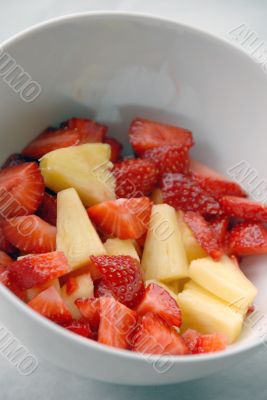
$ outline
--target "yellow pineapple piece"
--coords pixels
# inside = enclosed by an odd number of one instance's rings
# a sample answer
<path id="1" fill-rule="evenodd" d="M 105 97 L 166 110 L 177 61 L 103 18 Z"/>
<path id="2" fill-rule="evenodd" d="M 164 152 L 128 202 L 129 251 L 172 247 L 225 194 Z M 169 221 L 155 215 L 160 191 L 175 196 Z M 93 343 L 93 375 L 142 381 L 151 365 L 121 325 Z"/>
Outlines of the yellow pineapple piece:
<path id="1" fill-rule="evenodd" d="M 133 242 L 133 240 L 123 240 L 116 238 L 112 238 L 114 239 L 108 239 L 104 244 L 106 250 L 108 255 L 115 255 L 113 256 L 120 255 L 127 255 L 132 257 L 140 261 L 140 259 Z"/>
<path id="2" fill-rule="evenodd" d="M 157 188 L 155 189 L 154 190 L 151 195 L 151 199 L 155 205 L 159 204 L 163 204 L 162 192 L 161 189 Z"/>
<path id="3" fill-rule="evenodd" d="M 60 291 L 60 286 L 59 281 L 58 279 L 54 279 L 54 280 L 47 282 L 44 284 L 38 287 L 36 287 L 29 289 L 26 290 L 26 296 L 27 302 L 31 301 L 31 300 L 44 290 L 51 286 L 54 286 L 59 293 Z M 24 256 L 20 256 L 22 257 L 17 257 L 21 259 L 22 258 L 26 256 Z"/>
<path id="4" fill-rule="evenodd" d="M 93 143 L 59 149 L 48 153 L 40 159 L 40 167 L 46 186 L 56 192 L 72 187 L 76 189 L 85 206 L 91 206 L 103 201 L 115 199 L 115 179 L 110 171 L 112 164 L 109 160 L 110 158 L 110 145 L 99 143 Z"/>

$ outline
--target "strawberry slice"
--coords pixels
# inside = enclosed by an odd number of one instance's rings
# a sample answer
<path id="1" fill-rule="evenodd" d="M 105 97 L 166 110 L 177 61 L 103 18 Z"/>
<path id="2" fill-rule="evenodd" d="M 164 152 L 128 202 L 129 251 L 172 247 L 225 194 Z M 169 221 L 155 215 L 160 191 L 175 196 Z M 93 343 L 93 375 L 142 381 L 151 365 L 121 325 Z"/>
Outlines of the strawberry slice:
<path id="1" fill-rule="evenodd" d="M 52 285 L 49 288 L 43 291 L 31 300 L 28 304 L 31 308 L 45 317 L 57 323 L 62 324 L 66 324 L 71 322 L 72 318 L 71 314 L 57 290 Z"/>
<path id="2" fill-rule="evenodd" d="M 191 354 L 198 354 L 214 352 L 221 351 L 225 349 L 227 345 L 227 339 L 226 335 L 221 333 L 205 334 L 201 334 L 194 330 L 188 329 L 183 335 L 186 344 L 190 350 Z"/>
<path id="3" fill-rule="evenodd" d="M 227 232 L 227 231 L 229 224 L 229 218 L 224 216 L 219 217 L 215 218 L 214 219 L 210 221 L 210 225 L 214 232 L 218 240 L 219 245 L 222 247 L 224 247 L 223 246 Z"/>
<path id="4" fill-rule="evenodd" d="M 173 174 L 172 173 L 164 174 L 162 181 L 162 195 L 164 203 L 166 203 L 172 206 L 178 210 L 187 211 L 193 211 L 198 212 L 203 215 L 217 215 L 222 213 L 220 207 L 220 205 L 217 200 L 213 198 L 210 194 L 200 187 L 196 179 L 192 176 L 186 176 L 182 174 L 177 173 Z"/>
<path id="5" fill-rule="evenodd" d="M 75 299 L 75 304 L 78 308 L 82 316 L 90 325 L 94 330 L 98 330 L 99 325 L 100 321 L 100 299 L 98 298 L 88 298 L 86 299 L 80 298 L 76 300 Z"/>
<path id="6" fill-rule="evenodd" d="M 220 201 L 221 206 L 225 214 L 231 217 L 234 217 L 238 219 L 243 219 L 247 221 L 256 222 L 267 222 L 267 206 L 264 204 L 254 202 L 247 199 L 242 198 L 233 196 L 224 196 Z"/>
<path id="7" fill-rule="evenodd" d="M 83 118 L 72 118 L 62 123 L 69 129 L 79 133 L 79 140 L 80 140 L 79 144 L 90 143 L 94 143 L 103 142 L 105 138 L 108 128 L 104 125 L 92 120 Z"/>
<path id="8" fill-rule="evenodd" d="M 0 217 L 3 219 L 15 216 L 26 215 L 34 213 L 39 206 L 43 198 L 44 192 L 44 182 L 38 166 L 35 162 L 30 162 L 6 168 L 0 171 Z"/>
<path id="9" fill-rule="evenodd" d="M 52 225 L 56 226 L 57 214 L 57 200 L 56 196 L 51 195 L 46 192 L 45 191 L 43 199 L 41 204 L 36 212 L 38 216 L 48 223 Z"/>
<path id="10" fill-rule="evenodd" d="M 111 155 L 110 160 L 112 163 L 116 163 L 120 160 L 123 147 L 121 143 L 117 140 L 115 138 L 109 137 L 111 138 L 106 138 L 104 141 L 104 143 L 109 144 L 111 148 Z"/>
<path id="11" fill-rule="evenodd" d="M 181 355 L 188 354 L 189 351 L 182 337 L 174 328 L 170 326 L 162 320 L 156 314 L 148 313 L 142 318 L 141 322 L 138 326 L 132 338 L 132 350 L 144 354 L 150 354 L 173 355 Z"/>
<path id="12" fill-rule="evenodd" d="M 0 252 L 0 282 L 7 286 L 8 286 L 9 280 L 9 276 L 8 278 L 9 272 L 8 267 L 13 261 L 5 252 L 1 251 Z"/>
<path id="13" fill-rule="evenodd" d="M 6 159 L 1 168 L 1 169 L 5 169 L 5 168 L 14 166 L 22 164 L 26 162 L 32 161 L 27 157 L 26 157 L 19 153 L 15 153 L 13 154 L 12 154 Z"/>
<path id="14" fill-rule="evenodd" d="M 139 315 L 144 315 L 150 312 L 158 315 L 170 325 L 173 326 L 180 327 L 182 323 L 182 317 L 180 309 L 177 303 L 173 297 L 162 287 L 154 283 L 150 283 L 145 290 L 145 294 L 141 302 L 138 306 L 136 310 Z"/>
<path id="15" fill-rule="evenodd" d="M 90 218 L 97 227 L 97 228 L 109 235 L 123 239 L 136 239 L 142 236 L 147 230 L 151 212 L 152 204 L 149 198 L 145 197 L 140 198 L 124 199 L 120 199 L 113 201 L 106 201 L 91 207 L 87 211 Z"/>
<path id="16" fill-rule="evenodd" d="M 127 159 L 123 161 L 114 165 L 112 172 L 116 179 L 116 186 L 115 190 L 117 197 L 122 198 L 131 198 L 136 197 L 149 196 L 154 188 L 157 182 L 158 178 L 158 173 L 157 168 L 154 162 L 148 159 Z"/>
<path id="17" fill-rule="evenodd" d="M 186 212 L 184 215 L 184 220 L 191 230 L 196 238 L 200 246 L 215 260 L 219 260 L 223 254 L 222 248 L 218 238 L 215 232 L 205 219 L 199 214 L 194 212 Z"/>
<path id="18" fill-rule="evenodd" d="M 160 147 L 166 145 L 182 145 L 183 147 L 190 148 L 194 143 L 193 139 L 192 134 L 189 130 L 179 127 L 160 123 L 155 121 L 148 120 L 141 118 L 137 118 L 132 121 L 129 130 L 129 134 L 130 142 L 134 150 L 138 155 L 142 155 L 146 150 L 156 147 Z"/>
<path id="19" fill-rule="evenodd" d="M 230 254 L 234 254 L 239 256 L 243 256 L 261 254 L 267 254 L 267 231 L 263 224 L 257 223 L 249 223 L 245 222 L 240 224 L 235 225 L 229 233 L 227 240 Z"/>
<path id="20" fill-rule="evenodd" d="M 122 304 L 117 301 L 112 297 L 100 297 L 100 323 L 98 333 L 98 342 L 107 345 L 118 348 L 125 349 L 129 349 L 131 342 L 131 335 L 136 325 L 137 319 L 137 315 L 135 311 L 131 310 Z"/>
<path id="21" fill-rule="evenodd" d="M 93 336 L 89 323 L 83 321 L 77 320 L 72 320 L 71 322 L 63 324 L 63 327 L 68 330 L 69 330 L 74 333 L 87 338 L 92 338 Z"/>
<path id="22" fill-rule="evenodd" d="M 22 258 L 14 262 L 8 266 L 10 281 L 18 286 L 22 290 L 29 289 L 35 286 L 39 286 L 49 281 L 59 277 L 69 272 L 70 268 L 68 265 L 67 260 L 63 252 L 59 252 L 55 251 L 55 252 L 41 254 L 39 255 L 29 255 Z"/>
<path id="23" fill-rule="evenodd" d="M 105 284 L 111 291 L 114 297 L 123 304 L 131 308 L 133 308 L 138 305 L 144 294 L 144 285 L 141 273 L 140 265 L 137 260 L 129 256 L 91 256 L 92 261 L 100 271 L 102 275 L 102 278 Z"/>

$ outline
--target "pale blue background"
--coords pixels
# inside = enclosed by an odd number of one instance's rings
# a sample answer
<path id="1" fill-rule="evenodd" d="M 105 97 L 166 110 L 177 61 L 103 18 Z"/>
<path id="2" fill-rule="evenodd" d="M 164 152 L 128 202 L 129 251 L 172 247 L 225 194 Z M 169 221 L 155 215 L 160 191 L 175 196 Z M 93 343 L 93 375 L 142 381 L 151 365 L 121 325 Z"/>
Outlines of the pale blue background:
<path id="1" fill-rule="evenodd" d="M 205 400 L 267 400 L 267 349 L 263 347 L 261 352 L 250 358 L 244 363 L 222 373 L 197 381 L 165 387 L 148 388 L 127 387 L 103 384 L 75 376 L 61 370 L 43 360 L 39 359 L 39 368 L 34 374 L 28 377 L 21 377 L 15 368 L 9 365 L 7 361 L 0 355 L 0 399 L 11 400 L 104 400 L 171 400 L 175 399 L 184 400 L 192 400 L 196 399 Z M 261 0 L 120 0 L 0 0 L 0 41 L 31 25 L 50 18 L 74 12 L 96 10 L 124 10 L 139 11 L 167 17 L 191 24 L 224 37 L 227 32 L 242 23 L 247 23 L 251 29 L 257 32 L 262 40 L 267 40 L 267 0 Z M 14 333 L 19 339 L 19 332 Z"/>

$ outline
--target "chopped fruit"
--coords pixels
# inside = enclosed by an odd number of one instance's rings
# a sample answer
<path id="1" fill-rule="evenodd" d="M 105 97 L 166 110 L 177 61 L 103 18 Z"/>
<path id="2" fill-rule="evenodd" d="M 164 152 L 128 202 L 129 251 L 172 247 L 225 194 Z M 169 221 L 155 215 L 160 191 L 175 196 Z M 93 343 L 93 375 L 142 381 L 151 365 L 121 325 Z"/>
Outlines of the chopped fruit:
<path id="1" fill-rule="evenodd" d="M 231 217 L 234 217 L 238 219 L 243 219 L 247 221 L 256 222 L 267 222 L 267 207 L 265 204 L 257 203 L 247 199 L 233 196 L 224 196 L 220 201 L 221 206 L 225 214 Z"/>
<path id="2" fill-rule="evenodd" d="M 111 153 L 110 160 L 112 163 L 116 163 L 120 160 L 121 156 L 122 149 L 123 147 L 121 143 L 114 138 L 106 138 L 104 141 L 104 143 L 109 144 L 111 148 Z"/>
<path id="3" fill-rule="evenodd" d="M 154 205 L 152 208 L 152 212 L 141 263 L 144 274 L 145 280 L 154 279 L 166 282 L 181 278 L 188 277 L 188 263 L 182 241 L 181 233 L 178 224 L 175 210 L 171 206 L 164 204 L 161 205 Z"/>
<path id="4" fill-rule="evenodd" d="M 225 349 L 227 345 L 227 336 L 221 333 L 216 333 L 203 335 L 191 329 L 189 329 L 183 334 L 183 338 L 191 353 L 193 354 L 197 354 L 214 352 L 221 351 Z"/>
<path id="5" fill-rule="evenodd" d="M 190 148 L 194 143 L 192 133 L 188 130 L 180 127 L 164 124 L 157 122 L 141 118 L 137 118 L 133 120 L 129 129 L 129 134 L 130 142 L 134 150 L 138 155 L 142 155 L 146 150 L 167 145 L 181 145 L 186 148 Z"/>
<path id="6" fill-rule="evenodd" d="M 65 285 L 61 289 L 61 295 L 65 303 L 70 311 L 72 315 L 73 319 L 79 319 L 81 316 L 79 309 L 74 302 L 79 298 L 89 298 L 93 296 L 94 291 L 94 287 L 93 282 L 91 278 L 90 273 L 86 273 L 76 277 L 77 278 L 69 278 Z M 71 291 L 69 285 L 71 279 L 71 283 L 74 283 L 75 288 L 74 286 Z"/>
<path id="7" fill-rule="evenodd" d="M 9 218 L 15 216 L 28 215 L 35 212 L 39 206 L 43 198 L 44 190 L 44 182 L 37 164 L 34 162 L 28 162 L 30 163 L 25 163 L 11 167 L 6 168 L 0 171 L 0 215 L 2 219 Z"/>
<path id="8" fill-rule="evenodd" d="M 230 305 L 240 306 L 242 308 L 248 308 L 252 303 L 257 293 L 257 289 L 255 287 L 245 276 L 241 270 L 231 258 L 225 256 L 221 258 L 221 260 L 216 262 L 210 258 L 204 258 L 192 261 L 189 268 L 189 274 L 191 279 L 196 283 L 207 290 L 214 295 L 226 301 Z"/>
<path id="9" fill-rule="evenodd" d="M 5 252 L 1 251 L 0 252 L 0 282 L 6 285 L 8 285 L 9 281 L 9 276 L 8 278 L 9 272 L 8 267 L 13 261 Z"/>
<path id="10" fill-rule="evenodd" d="M 55 279 L 51 281 L 50 280 L 43 284 L 38 286 L 36 286 L 30 289 L 28 289 L 25 291 L 27 302 L 29 302 L 30 301 L 40 293 L 51 286 L 55 287 L 55 288 L 60 294 L 60 286 L 59 279 L 55 278 L 57 279 Z"/>
<path id="11" fill-rule="evenodd" d="M 230 254 L 234 254 L 240 256 L 244 256 L 260 254 L 267 254 L 267 231 L 264 225 L 259 223 L 249 223 L 245 222 L 240 224 L 235 225 L 229 233 L 227 240 L 228 244 L 228 249 Z"/>
<path id="12" fill-rule="evenodd" d="M 30 215 L 26 216 L 14 217 L 4 221 L 3 228 L 5 236 L 10 243 L 21 251 L 25 253 L 44 253 L 54 251 L 56 247 L 56 228 L 44 221 L 36 215 Z"/>
<path id="13" fill-rule="evenodd" d="M 186 223 L 185 224 L 184 218 L 184 214 L 182 211 L 178 211 L 177 214 L 178 225 L 181 232 L 183 244 L 189 264 L 192 260 L 202 258 L 207 256 L 207 254 L 203 248 L 200 245 L 192 231 Z"/>
<path id="14" fill-rule="evenodd" d="M 201 188 L 196 179 L 192 176 L 186 176 L 182 174 L 177 173 L 173 174 L 172 173 L 168 173 L 163 176 L 162 185 L 162 194 L 164 203 L 166 203 L 172 206 L 178 210 L 189 211 L 194 211 L 204 215 L 217 215 L 221 214 L 220 204 L 218 202 L 215 198 L 211 196 L 208 192 Z"/>
<path id="15" fill-rule="evenodd" d="M 28 160 L 30 159 L 26 157 L 19 153 L 16 153 L 12 154 L 6 159 L 1 168 L 2 169 L 4 169 L 8 167 L 11 167 L 22 164 L 26 162 L 30 161 L 32 160 Z"/>
<path id="16" fill-rule="evenodd" d="M 140 265 L 137 260 L 129 256 L 92 256 L 91 259 L 93 263 L 97 266 L 101 273 L 104 284 L 108 287 L 116 299 L 128 307 L 132 308 L 138 305 L 144 293 L 144 285 L 140 269 Z"/>
<path id="17" fill-rule="evenodd" d="M 186 284 L 184 290 L 178 294 L 178 303 L 181 308 L 183 319 L 183 331 L 190 329 L 194 329 L 204 334 L 211 334 L 215 332 L 220 332 L 226 335 L 229 343 L 231 343 L 237 339 L 241 332 L 243 320 L 243 316 L 233 308 L 221 301 L 210 293 L 200 288 L 198 289 L 197 285 L 190 285 Z"/>
<path id="18" fill-rule="evenodd" d="M 7 253 L 11 254 L 16 252 L 16 250 L 14 246 L 10 243 L 7 240 L 4 234 L 3 227 L 3 225 L 2 227 L 4 221 L 0 221 L 0 250 L 1 250 Z"/>
<path id="19" fill-rule="evenodd" d="M 87 299 L 80 298 L 75 301 L 75 303 L 81 314 L 83 319 L 84 319 L 89 322 L 92 329 L 97 330 L 98 330 L 99 325 L 100 321 L 100 299 L 91 297 L 92 298 L 85 298 Z"/>
<path id="20" fill-rule="evenodd" d="M 214 232 L 220 246 L 223 247 L 229 224 L 229 218 L 224 216 L 223 216 L 215 218 L 211 221 L 210 222 L 210 226 Z"/>
<path id="21" fill-rule="evenodd" d="M 42 202 L 37 211 L 37 215 L 45 221 L 54 226 L 56 226 L 57 212 L 57 200 L 56 196 L 53 196 L 45 192 L 44 195 Z"/>
<path id="22" fill-rule="evenodd" d="M 57 225 L 56 246 L 58 251 L 63 251 L 67 258 L 69 264 L 72 269 L 77 269 L 85 266 L 89 264 L 91 255 L 97 255 L 106 254 L 106 251 L 94 227 L 91 222 L 81 201 L 75 189 L 69 188 L 58 193 L 57 200 Z"/>
<path id="23" fill-rule="evenodd" d="M 108 239 L 104 244 L 106 250 L 108 255 L 113 256 L 123 255 L 130 256 L 136 259 L 139 263 L 140 259 L 139 256 L 134 245 L 133 240 L 127 239 L 129 240 L 123 240 L 116 238 L 112 239 Z"/>
<path id="24" fill-rule="evenodd" d="M 41 171 L 44 178 L 45 183 L 48 188 L 56 192 L 72 187 L 76 189 L 86 207 L 108 200 L 115 199 L 115 180 L 110 170 L 112 166 L 110 160 L 110 146 L 106 144 L 97 143 L 95 144 L 84 144 L 79 146 L 60 149 L 51 152 L 47 154 L 41 159 L 40 164 Z"/>
<path id="25" fill-rule="evenodd" d="M 140 198 L 124 199 L 118 199 L 114 201 L 107 201 L 92 207 L 87 210 L 90 218 L 97 227 L 99 229 L 110 235 L 123 239 L 136 239 L 142 236 L 147 231 L 151 210 L 151 201 L 145 197 Z"/>
<path id="26" fill-rule="evenodd" d="M 144 315 L 150 312 L 156 314 L 172 326 L 180 327 L 182 321 L 182 317 L 180 309 L 175 299 L 162 287 L 154 283 L 151 283 L 146 287 L 144 296 L 142 300 L 136 309 L 137 313 L 140 315 Z"/>
<path id="27" fill-rule="evenodd" d="M 8 266 L 9 272 L 10 281 L 15 283 L 21 290 L 29 289 L 46 283 L 67 273 L 70 271 L 66 258 L 62 252 L 53 252 L 37 255 L 32 255 L 26 256 L 19 260 L 14 262 Z"/>
<path id="28" fill-rule="evenodd" d="M 157 168 L 154 162 L 148 159 L 127 159 L 114 165 L 113 171 L 116 181 L 116 190 L 115 190 L 117 197 L 122 198 L 131 198 L 136 197 L 149 196 L 154 188 L 156 184 L 158 179 L 158 175 Z"/>
<path id="29" fill-rule="evenodd" d="M 155 188 L 157 189 L 154 189 L 151 195 L 151 199 L 152 201 L 155 205 L 159 204 L 163 204 L 162 192 L 161 191 L 159 188 Z"/>
<path id="30" fill-rule="evenodd" d="M 60 295 L 56 289 L 52 286 L 47 289 L 43 291 L 39 294 L 32 300 L 28 304 L 31 308 L 45 317 L 57 323 L 62 324 L 69 323 L 72 319 L 71 314 L 67 307 L 64 303 Z"/>
<path id="31" fill-rule="evenodd" d="M 184 355 L 190 353 L 181 335 L 172 327 L 167 324 L 156 315 L 149 313 L 142 318 L 141 323 L 137 327 L 136 331 L 133 336 L 132 341 L 132 347 L 133 351 L 144 354 L 179 355 Z"/>
<path id="32" fill-rule="evenodd" d="M 145 281 L 145 287 L 147 288 L 150 284 L 154 284 L 159 286 L 167 291 L 172 298 L 177 302 L 177 297 L 176 292 L 175 292 L 177 288 L 176 285 L 174 288 L 172 285 L 175 281 L 167 283 L 168 284 L 164 283 L 160 282 L 161 281 L 153 280 L 152 279 L 150 280 Z"/>
<path id="33" fill-rule="evenodd" d="M 218 199 L 223 196 L 227 195 L 244 197 L 246 194 L 244 190 L 237 183 L 232 181 L 221 175 L 207 166 L 195 160 L 190 159 L 190 169 L 193 174 L 197 179 L 201 187 L 212 194 L 212 196 Z"/>
<path id="34" fill-rule="evenodd" d="M 83 118 L 71 118 L 63 123 L 64 126 L 67 126 L 68 129 L 78 132 L 80 140 L 79 144 L 103 142 L 105 138 L 108 128 L 104 125 L 92 120 Z"/>
<path id="35" fill-rule="evenodd" d="M 208 223 L 200 214 L 193 212 L 186 212 L 184 215 L 184 220 L 191 230 L 195 236 L 200 245 L 206 253 L 216 260 L 219 260 L 223 254 L 222 248 L 217 236 L 212 228 Z"/>
<path id="36" fill-rule="evenodd" d="M 75 320 L 63 325 L 64 328 L 74 333 L 87 338 L 92 338 L 93 335 L 89 324 L 83 321 Z"/>
<path id="37" fill-rule="evenodd" d="M 98 342 L 107 345 L 118 348 L 125 349 L 129 349 L 131 342 L 131 335 L 136 325 L 137 320 L 137 316 L 135 311 L 131 310 L 111 297 L 100 297 L 100 322 L 98 334 Z"/>

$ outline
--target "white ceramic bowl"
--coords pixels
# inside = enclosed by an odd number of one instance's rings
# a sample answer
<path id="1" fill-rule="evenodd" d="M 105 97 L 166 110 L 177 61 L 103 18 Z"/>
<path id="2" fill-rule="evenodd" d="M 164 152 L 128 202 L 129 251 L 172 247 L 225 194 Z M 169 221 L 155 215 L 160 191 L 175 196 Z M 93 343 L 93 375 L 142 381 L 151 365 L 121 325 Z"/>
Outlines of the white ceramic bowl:
<path id="1" fill-rule="evenodd" d="M 127 128 L 131 119 L 137 115 L 180 125 L 192 129 L 197 143 L 194 153 L 198 158 L 224 172 L 242 160 L 246 160 L 257 172 L 259 180 L 266 175 L 267 74 L 247 56 L 227 42 L 187 26 L 152 17 L 138 15 L 107 13 L 69 16 L 39 25 L 7 41 L 3 47 L 41 88 L 41 94 L 32 102 L 23 101 L 28 95 L 28 100 L 32 100 L 29 86 L 23 94 L 21 90 L 14 91 L 4 80 L 0 78 L 0 126 L 1 160 L 14 151 L 18 151 L 32 138 L 44 128 L 72 116 L 90 116 L 109 125 L 111 133 L 127 143 Z M 68 332 L 33 312 L 1 285 L 0 290 L 0 310 L 2 322 L 19 337 L 22 343 L 32 349 L 36 355 L 41 354 L 53 363 L 78 374 L 109 382 L 139 385 L 156 385 L 174 383 L 206 376 L 243 360 L 259 349 L 263 339 L 256 326 L 246 328 L 239 341 L 222 353 L 196 356 L 173 357 L 169 360 L 155 357 L 144 357 L 137 354 L 106 347 Z M 248 274 L 260 290 L 256 303 L 260 313 L 264 313 L 264 307 L 267 301 L 267 274 L 264 257 L 246 261 Z"/>

